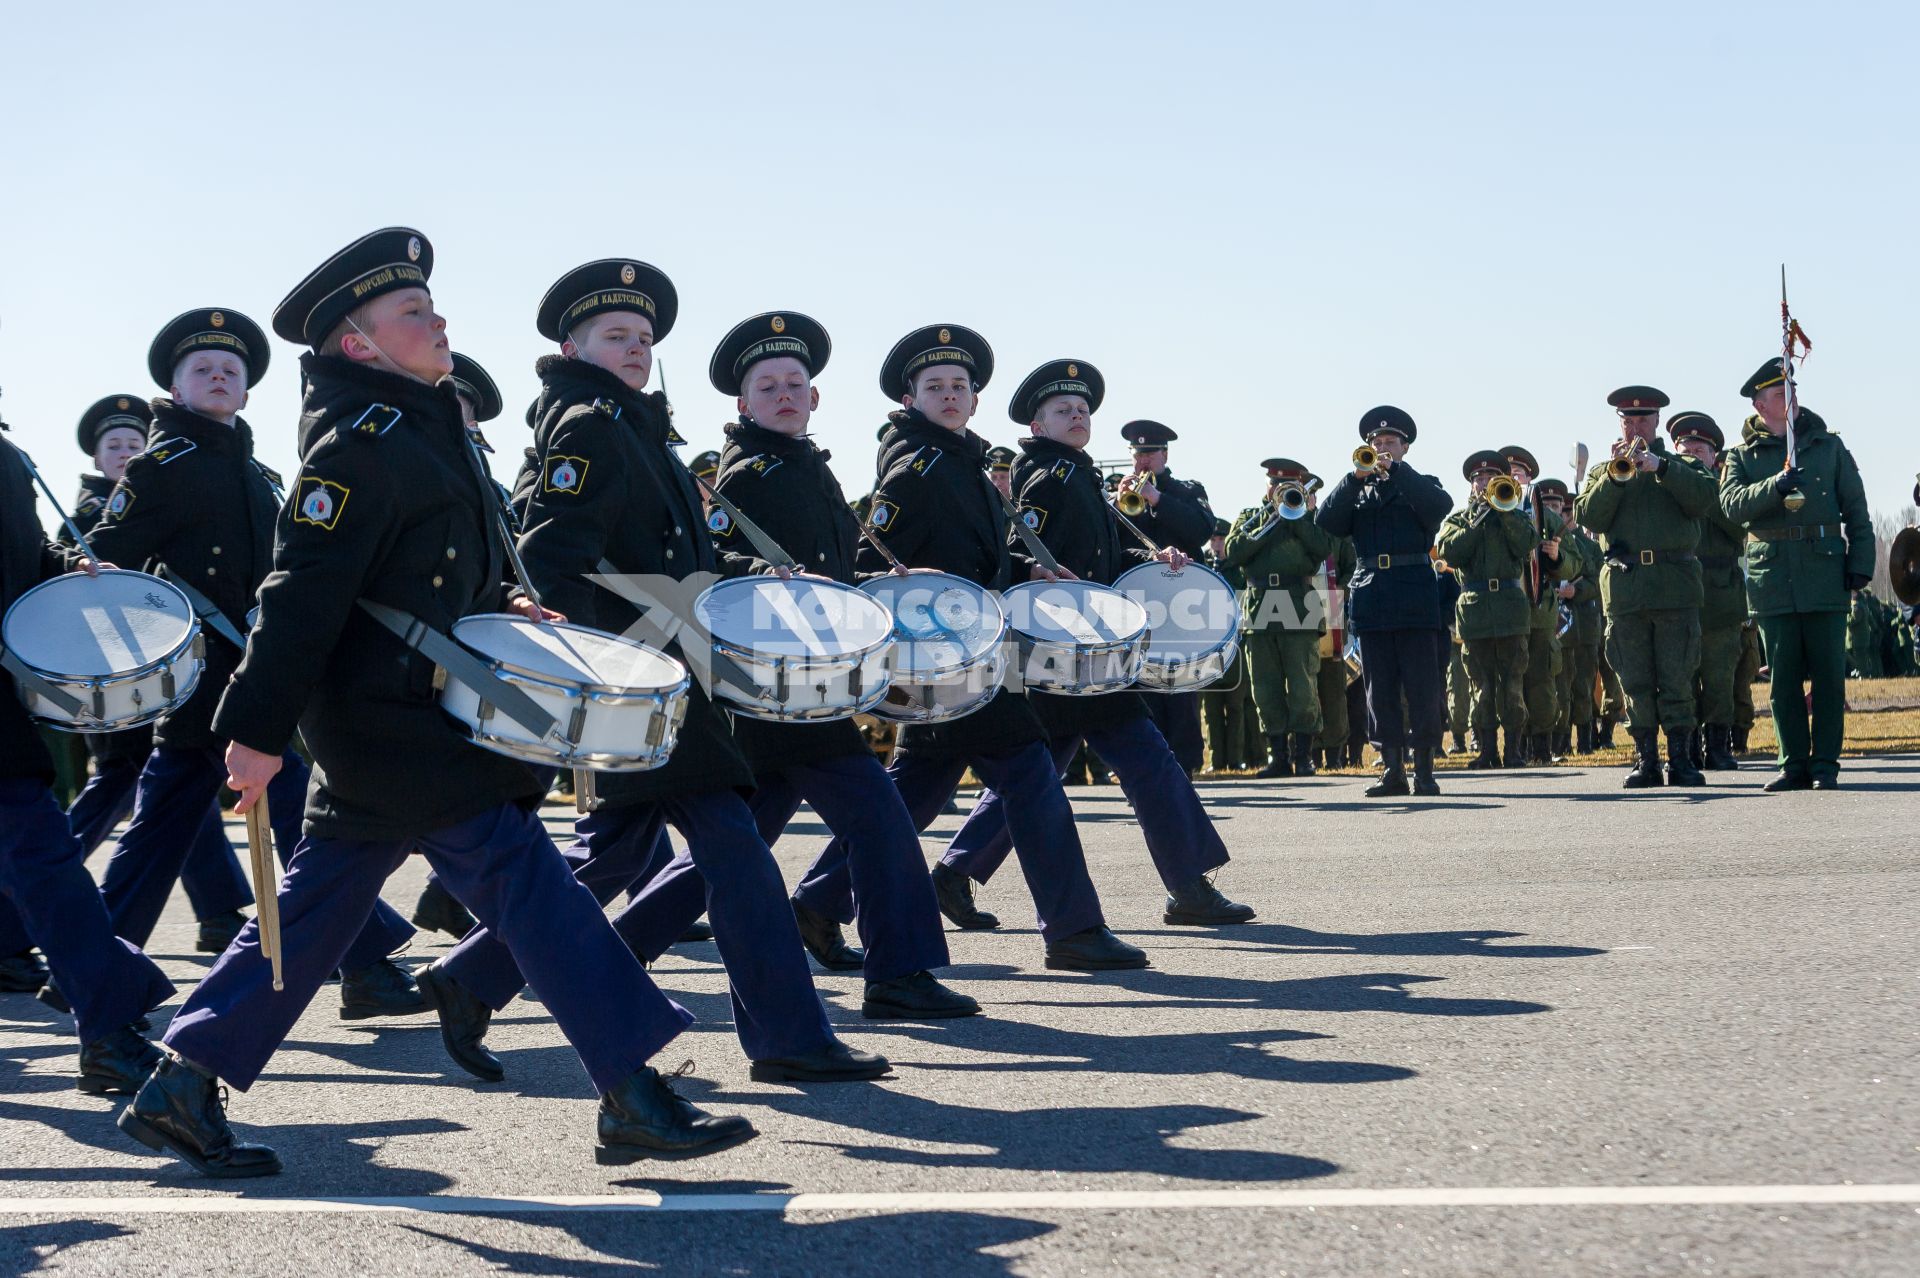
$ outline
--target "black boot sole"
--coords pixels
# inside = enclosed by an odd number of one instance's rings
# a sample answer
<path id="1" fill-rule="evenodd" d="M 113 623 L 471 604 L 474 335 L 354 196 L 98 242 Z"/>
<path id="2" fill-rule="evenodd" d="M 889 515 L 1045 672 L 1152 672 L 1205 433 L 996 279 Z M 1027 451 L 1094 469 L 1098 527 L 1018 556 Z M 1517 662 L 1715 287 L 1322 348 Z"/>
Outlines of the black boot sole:
<path id="1" fill-rule="evenodd" d="M 683 1161 L 722 1151 L 744 1143 L 759 1134 L 750 1126 L 746 1130 L 729 1133 L 703 1144 L 673 1149 L 655 1149 L 643 1146 L 625 1145 L 612 1146 L 596 1143 L 594 1150 L 596 1164 L 603 1166 L 622 1166 L 643 1161 Z"/>
<path id="2" fill-rule="evenodd" d="M 891 1065 L 883 1062 L 877 1066 L 858 1065 L 840 1069 L 823 1069 L 786 1064 L 778 1062 L 753 1062 L 750 1069 L 750 1077 L 753 1081 L 768 1082 L 820 1082 L 824 1083 L 870 1081 L 882 1078 L 891 1072 Z"/>
<path id="3" fill-rule="evenodd" d="M 91 1095 L 114 1096 L 130 1096 L 136 1094 L 145 1081 L 146 1075 L 130 1081 L 124 1079 L 82 1074 L 76 1077 L 74 1086 L 77 1090 Z"/>
<path id="4" fill-rule="evenodd" d="M 130 1106 L 117 1117 L 115 1126 L 148 1148 L 178 1157 L 201 1174 L 211 1178 L 228 1179 L 255 1178 L 278 1174 L 283 1168 L 277 1157 L 272 1163 L 246 1168 L 216 1168 L 189 1149 L 135 1115 Z"/>
<path id="5" fill-rule="evenodd" d="M 982 1011 L 978 1005 L 935 1008 L 916 1008 L 865 999 L 862 1006 L 862 1015 L 864 1019 L 876 1021 L 907 1021 L 959 1019 L 980 1015 Z"/>
<path id="6" fill-rule="evenodd" d="M 456 924 L 445 917 L 423 911 L 415 911 L 410 920 L 415 927 L 427 932 L 439 932 L 448 936 L 457 941 L 464 939 L 476 924 L 470 925 L 464 930 L 456 930 Z"/>
<path id="7" fill-rule="evenodd" d="M 339 1010 L 339 1019 L 351 1021 L 389 1017 L 403 1017 L 423 1014 L 434 1010 L 431 1004 L 423 1002 L 417 1007 L 389 1009 L 359 1006 L 351 1007 L 343 1005 Z"/>
<path id="8" fill-rule="evenodd" d="M 1249 909 L 1221 914 L 1203 914 L 1169 911 L 1163 913 L 1163 924 L 1179 926 L 1231 926 L 1250 922 L 1257 917 L 1256 911 Z"/>
<path id="9" fill-rule="evenodd" d="M 1045 958 L 1044 967 L 1050 970 L 1079 971 L 1088 972 L 1130 970 L 1141 970 L 1151 966 L 1150 961 L 1144 957 L 1138 960 L 1101 960 L 1065 959 L 1050 954 Z"/>

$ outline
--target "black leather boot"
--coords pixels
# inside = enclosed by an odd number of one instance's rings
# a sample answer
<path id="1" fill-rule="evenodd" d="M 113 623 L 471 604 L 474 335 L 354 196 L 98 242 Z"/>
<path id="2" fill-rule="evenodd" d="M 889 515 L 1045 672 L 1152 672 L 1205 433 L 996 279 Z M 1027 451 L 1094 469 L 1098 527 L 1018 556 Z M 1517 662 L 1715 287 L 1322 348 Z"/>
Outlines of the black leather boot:
<path id="1" fill-rule="evenodd" d="M 1414 753 L 1413 793 L 1418 796 L 1431 797 L 1438 796 L 1441 792 L 1434 774 L 1434 749 L 1426 747 L 1416 747 Z"/>
<path id="2" fill-rule="evenodd" d="M 1572 728 L 1570 726 L 1559 731 L 1555 739 L 1555 752 L 1561 760 L 1573 754 Z"/>
<path id="3" fill-rule="evenodd" d="M 1537 766 L 1550 766 L 1558 762 L 1551 749 L 1551 733 L 1536 733 L 1530 735 L 1529 746 L 1530 757 Z"/>
<path id="4" fill-rule="evenodd" d="M 418 898 L 411 920 L 415 926 L 425 931 L 439 931 L 457 940 L 464 938 L 476 925 L 475 917 L 435 879 L 429 879 Z"/>
<path id="5" fill-rule="evenodd" d="M 1504 733 L 1506 750 L 1502 760 L 1504 768 L 1513 769 L 1527 768 L 1530 762 L 1525 734 L 1508 729 Z"/>
<path id="6" fill-rule="evenodd" d="M 882 1056 L 852 1048 L 836 1039 L 823 1049 L 806 1055 L 753 1061 L 750 1068 L 750 1077 L 756 1081 L 806 1081 L 817 1082 L 862 1081 L 880 1078 L 890 1072 L 889 1062 Z"/>
<path id="7" fill-rule="evenodd" d="M 1637 730 L 1632 733 L 1636 755 L 1635 763 L 1623 782 L 1623 788 L 1632 789 L 1658 787 L 1664 784 L 1659 751 L 1659 735 L 1657 729 Z"/>
<path id="8" fill-rule="evenodd" d="M 809 954 L 826 969 L 838 971 L 858 970 L 864 966 L 865 956 L 864 951 L 848 943 L 838 922 L 817 913 L 795 899 L 791 903 L 802 941 Z"/>
<path id="9" fill-rule="evenodd" d="M 1122 941 L 1104 925 L 1099 925 L 1046 944 L 1045 965 L 1048 969 L 1086 971 L 1140 969 L 1150 965 L 1145 952 Z"/>
<path id="10" fill-rule="evenodd" d="M 1733 739 L 1732 746 L 1734 754 L 1738 756 L 1749 753 L 1749 728 L 1735 728 L 1733 732 Z"/>
<path id="11" fill-rule="evenodd" d="M 1702 729 L 1697 726 L 1688 730 L 1688 742 L 1690 750 L 1690 759 L 1696 770 L 1704 770 L 1706 766 L 1705 735 Z"/>
<path id="12" fill-rule="evenodd" d="M 490 1025 L 492 1009 L 460 986 L 434 964 L 422 970 L 418 979 L 418 991 L 438 1014 L 444 1046 L 451 1059 L 468 1073 L 485 1081 L 498 1082 L 504 1078 L 504 1069 L 499 1059 L 484 1046 L 484 1038 Z"/>
<path id="13" fill-rule="evenodd" d="M 1808 790 L 1813 788 L 1813 782 L 1809 773 L 1801 771 L 1783 771 L 1763 786 L 1764 791 L 1772 793 L 1799 790 Z"/>
<path id="14" fill-rule="evenodd" d="M 1740 766 L 1732 751 L 1732 729 L 1727 725 L 1708 725 L 1705 731 L 1706 770 L 1731 771 L 1738 770 Z"/>
<path id="15" fill-rule="evenodd" d="M 1697 734 L 1697 728 L 1668 729 L 1667 736 L 1668 759 L 1667 770 L 1667 785 L 1692 787 L 1706 785 L 1706 778 L 1694 762 L 1693 739 Z"/>
<path id="16" fill-rule="evenodd" d="M 921 1020 L 959 1018 L 979 1014 L 980 1008 L 978 1002 L 943 985 L 928 972 L 922 971 L 903 977 L 882 981 L 868 981 L 865 988 L 862 1013 L 868 1020 Z"/>
<path id="17" fill-rule="evenodd" d="M 1466 754 L 1468 749 L 1464 734 L 1459 732 L 1451 733 L 1452 748 L 1449 754 Z"/>
<path id="18" fill-rule="evenodd" d="M 1226 898 L 1210 879 L 1203 875 L 1177 887 L 1167 895 L 1163 922 L 1172 925 L 1217 926 L 1245 923 L 1255 917 L 1254 908 Z"/>
<path id="19" fill-rule="evenodd" d="M 936 893 L 936 900 L 943 915 L 957 927 L 963 930 L 989 930 L 997 927 L 999 923 L 997 916 L 977 908 L 974 902 L 974 884 L 963 872 L 936 860 L 931 873 L 931 880 Z"/>
<path id="20" fill-rule="evenodd" d="M 46 965 L 35 951 L 29 949 L 16 954 L 0 957 L 0 993 L 36 993 L 46 985 L 49 973 Z"/>
<path id="21" fill-rule="evenodd" d="M 79 1072 L 75 1085 L 81 1091 L 98 1095 L 134 1095 L 165 1054 L 129 1026 L 80 1047 Z"/>
<path id="22" fill-rule="evenodd" d="M 1383 773 L 1375 783 L 1365 788 L 1363 795 L 1371 798 L 1405 796 L 1410 792 L 1403 764 L 1404 752 L 1400 746 L 1382 746 Z"/>
<path id="23" fill-rule="evenodd" d="M 1308 733 L 1294 733 L 1290 737 L 1294 773 L 1295 777 L 1310 777 L 1316 775 L 1317 771 L 1312 758 L 1313 735 Z"/>
<path id="24" fill-rule="evenodd" d="M 677 939 L 675 944 L 701 943 L 714 941 L 714 934 L 710 925 L 704 921 L 697 919 L 686 927 Z"/>
<path id="25" fill-rule="evenodd" d="M 244 927 L 248 920 L 237 909 L 198 920 L 195 950 L 200 953 L 221 954 L 226 950 Z"/>
<path id="26" fill-rule="evenodd" d="M 644 1158 L 688 1157 L 713 1152 L 755 1136 L 753 1125 L 742 1116 L 718 1116 L 699 1109 L 674 1091 L 667 1076 L 650 1067 L 643 1067 L 601 1098 L 597 1122 L 596 1163 L 603 1165 L 623 1165 Z"/>
<path id="27" fill-rule="evenodd" d="M 1577 753 L 1584 755 L 1593 754 L 1595 747 L 1595 741 L 1593 723 L 1589 722 L 1577 726 Z"/>
<path id="28" fill-rule="evenodd" d="M 1596 736 L 1596 744 L 1599 749 L 1609 750 L 1614 748 L 1614 735 L 1615 720 L 1609 717 L 1602 717 Z"/>
<path id="29" fill-rule="evenodd" d="M 377 1017 L 413 1015 L 428 1010 L 429 1004 L 408 974 L 390 959 L 382 959 L 370 966 L 341 974 L 341 1019 L 353 1020 Z"/>
<path id="30" fill-rule="evenodd" d="M 1483 734 L 1475 733 L 1476 754 L 1465 766 L 1470 770 L 1481 770 L 1496 769 L 1501 766 L 1497 750 L 1497 729 L 1493 729 Z"/>
<path id="31" fill-rule="evenodd" d="M 1289 743 L 1285 734 L 1268 736 L 1270 748 L 1269 762 L 1256 774 L 1258 778 L 1267 779 L 1291 777 L 1294 773 L 1289 751 Z"/>
<path id="32" fill-rule="evenodd" d="M 228 1178 L 256 1177 L 277 1174 L 283 1169 L 280 1158 L 269 1146 L 235 1141 L 224 1112 L 224 1096 L 215 1079 L 168 1055 L 163 1058 L 116 1121 L 119 1128 L 151 1149 L 172 1153 L 209 1177 Z"/>

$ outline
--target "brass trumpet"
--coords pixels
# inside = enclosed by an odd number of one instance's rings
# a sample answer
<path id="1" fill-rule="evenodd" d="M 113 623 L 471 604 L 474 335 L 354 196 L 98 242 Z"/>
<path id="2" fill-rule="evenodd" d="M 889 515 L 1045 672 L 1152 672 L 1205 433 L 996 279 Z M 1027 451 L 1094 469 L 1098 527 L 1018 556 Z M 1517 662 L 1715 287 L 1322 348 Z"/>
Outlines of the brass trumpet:
<path id="1" fill-rule="evenodd" d="M 1144 498 L 1130 486 L 1130 481 L 1124 481 L 1114 500 L 1115 507 L 1123 514 L 1129 517 L 1136 517 L 1144 513 L 1147 508 L 1147 504 Z"/>
<path id="2" fill-rule="evenodd" d="M 1522 499 L 1522 489 L 1518 482 L 1509 475 L 1498 475 L 1489 481 L 1484 492 L 1485 499 L 1494 510 L 1508 512 L 1518 509 Z"/>
<path id="3" fill-rule="evenodd" d="M 1607 464 L 1609 478 L 1615 482 L 1624 483 L 1631 479 L 1638 471 L 1638 458 L 1646 452 L 1646 446 L 1643 440 L 1635 438 L 1624 453 L 1610 459 Z"/>
<path id="4" fill-rule="evenodd" d="M 1365 470 L 1379 470 L 1381 458 L 1377 450 L 1368 445 L 1362 444 L 1353 451 L 1351 459 L 1356 471 Z"/>

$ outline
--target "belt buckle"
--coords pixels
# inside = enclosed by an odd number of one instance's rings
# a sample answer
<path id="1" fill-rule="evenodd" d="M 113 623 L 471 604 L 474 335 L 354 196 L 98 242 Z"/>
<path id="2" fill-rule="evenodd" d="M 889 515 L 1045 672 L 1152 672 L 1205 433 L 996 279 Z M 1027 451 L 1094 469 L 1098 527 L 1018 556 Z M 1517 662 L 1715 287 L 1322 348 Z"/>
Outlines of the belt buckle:
<path id="1" fill-rule="evenodd" d="M 1651 550 L 1643 550 L 1639 552 L 1639 563 L 1643 566 L 1652 566 L 1655 562 L 1655 552 Z"/>
<path id="2" fill-rule="evenodd" d="M 1268 588 L 1276 588 L 1282 585 L 1281 575 L 1276 573 L 1269 573 L 1267 576 L 1267 583 Z"/>
<path id="3" fill-rule="evenodd" d="M 1789 540 L 1802 540 L 1806 539 L 1806 534 L 1803 526 L 1796 525 L 1791 528 L 1789 535 Z"/>
<path id="4" fill-rule="evenodd" d="M 1497 592 L 1500 588 L 1501 583 L 1499 579 L 1489 579 L 1487 585 L 1488 592 Z"/>
<path id="5" fill-rule="evenodd" d="M 1392 566 L 1391 562 L 1392 556 L 1389 554 L 1381 554 L 1377 556 L 1376 567 L 1380 570 L 1388 570 Z"/>

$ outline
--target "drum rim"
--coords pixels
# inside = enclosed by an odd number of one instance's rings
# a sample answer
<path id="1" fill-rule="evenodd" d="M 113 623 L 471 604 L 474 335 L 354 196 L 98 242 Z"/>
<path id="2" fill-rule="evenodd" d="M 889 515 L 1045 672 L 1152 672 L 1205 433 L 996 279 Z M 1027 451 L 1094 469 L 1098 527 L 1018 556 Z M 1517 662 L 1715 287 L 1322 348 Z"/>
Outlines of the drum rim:
<path id="1" fill-rule="evenodd" d="M 612 703 L 622 699 L 645 700 L 685 693 L 691 681 L 685 662 L 646 643 L 569 622 L 534 622 L 514 613 L 478 613 L 459 618 L 451 628 L 452 637 L 497 674 L 507 674 L 542 687 L 595 695 L 600 701 Z M 535 670 L 510 662 L 460 639 L 459 628 L 467 622 L 500 620 L 527 625 L 543 625 L 635 646 L 669 663 L 680 674 L 676 682 L 638 690 L 633 686 L 612 685 Z"/>
<path id="2" fill-rule="evenodd" d="M 794 654 L 790 657 L 764 658 L 750 649 L 744 649 L 732 640 L 720 638 L 712 629 L 706 607 L 711 596 L 720 591 L 743 586 L 757 589 L 773 581 L 785 586 L 795 584 L 767 574 L 725 579 L 708 587 L 697 595 L 690 609 L 694 621 L 699 625 L 711 644 L 728 652 L 752 655 L 756 661 L 817 660 L 809 654 Z M 856 651 L 862 659 L 894 642 L 894 619 L 890 607 L 860 587 L 837 581 L 808 579 L 800 584 L 816 588 L 830 587 L 856 595 L 877 606 L 886 614 L 886 627 L 881 637 L 872 644 L 831 659 L 842 660 L 850 659 Z"/>
<path id="3" fill-rule="evenodd" d="M 161 656 L 153 658 L 133 670 L 102 675 L 88 675 L 67 671 L 54 671 L 37 665 L 6 641 L 6 629 L 20 607 L 36 594 L 51 587 L 67 584 L 68 578 L 84 574 L 64 573 L 36 584 L 20 594 L 0 617 L 0 643 L 30 670 L 49 683 L 69 682 L 104 687 L 123 680 L 143 678 L 177 660 L 191 649 L 201 630 L 200 620 L 187 597 L 177 586 L 161 577 L 133 570 L 114 568 L 101 570 L 99 577 L 130 577 L 156 584 L 179 601 L 186 615 L 186 632 L 181 642 Z"/>
<path id="4" fill-rule="evenodd" d="M 925 670 L 915 668 L 911 673 L 919 677 L 903 680 L 901 670 L 895 666 L 892 683 L 910 686 L 946 682 L 998 657 L 1004 665 L 1004 648 L 1010 628 L 1006 610 L 997 593 L 964 577 L 942 571 L 914 572 L 906 578 L 888 574 L 862 583 L 857 589 L 869 594 L 891 612 L 893 604 L 873 594 L 873 588 L 886 584 L 940 578 L 959 583 L 993 606 L 1000 621 L 992 639 L 976 654 L 969 655 L 962 661 Z M 923 641 L 913 638 L 902 640 L 895 633 L 893 637 L 897 648 L 917 649 Z M 897 616 L 893 628 L 898 631 Z"/>
<path id="5" fill-rule="evenodd" d="M 1008 595 L 1036 588 L 1079 585 L 1090 593 L 1099 592 L 1113 595 L 1141 614 L 1139 632 L 1131 638 L 1088 644 L 1079 641 L 1063 642 L 1059 639 L 1035 635 L 1016 626 L 1009 620 L 1008 625 L 1014 634 L 1037 644 L 1042 643 L 1059 647 L 1071 647 L 1078 650 L 1107 651 L 1146 641 L 1151 632 L 1146 608 L 1111 585 L 1082 580 L 1064 582 L 1032 581 L 1015 584 L 1002 594 Z"/>

